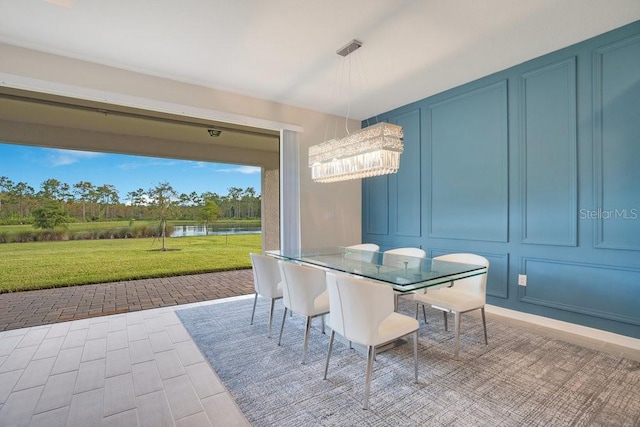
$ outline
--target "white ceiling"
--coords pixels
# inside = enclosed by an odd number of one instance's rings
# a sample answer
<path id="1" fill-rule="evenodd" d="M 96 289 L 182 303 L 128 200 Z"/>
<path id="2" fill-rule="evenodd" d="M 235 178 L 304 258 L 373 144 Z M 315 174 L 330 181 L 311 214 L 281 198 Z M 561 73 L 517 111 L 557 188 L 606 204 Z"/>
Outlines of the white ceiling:
<path id="1" fill-rule="evenodd" d="M 12 44 L 172 79 L 344 116 L 350 99 L 350 118 L 363 119 L 509 67 L 640 19 L 640 0 L 179 0 L 0 0 L 0 41 Z M 347 63 L 334 52 L 354 37 L 365 43 Z M 347 71 L 351 69 L 351 83 L 347 83 Z"/>

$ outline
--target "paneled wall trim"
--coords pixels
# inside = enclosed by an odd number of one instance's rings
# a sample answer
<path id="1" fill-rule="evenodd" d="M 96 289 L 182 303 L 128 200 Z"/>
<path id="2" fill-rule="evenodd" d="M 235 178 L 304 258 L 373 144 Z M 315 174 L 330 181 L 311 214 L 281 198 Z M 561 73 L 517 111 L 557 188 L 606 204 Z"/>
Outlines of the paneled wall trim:
<path id="1" fill-rule="evenodd" d="M 640 338 L 640 145 L 640 20 L 615 30 L 377 116 L 405 127 L 406 147 L 397 176 L 363 179 L 363 241 L 379 244 L 384 250 L 406 246 L 422 247 L 431 256 L 454 252 L 469 252 L 486 256 L 491 262 L 487 285 L 487 303 L 497 306 Z M 527 275 L 527 287 L 518 286 L 518 276 Z"/>
<path id="2" fill-rule="evenodd" d="M 363 226 L 363 235 L 371 235 L 377 237 L 389 235 L 389 194 L 388 175 L 384 175 L 363 180 L 363 205 L 370 207 L 364 211 Z"/>
<path id="3" fill-rule="evenodd" d="M 507 242 L 508 236 L 508 158 L 507 81 L 503 80 L 447 99 L 429 106 L 430 132 L 427 142 L 430 159 L 428 167 L 430 196 L 427 217 L 429 237 Z"/>
<path id="4" fill-rule="evenodd" d="M 595 208 L 592 212 L 582 211 L 583 217 L 591 214 L 595 228 L 595 247 L 600 248 L 631 250 L 640 251 L 640 193 L 638 187 L 640 177 L 640 34 L 602 47 L 594 52 L 593 62 L 594 134 L 594 158 Z"/>
<path id="5" fill-rule="evenodd" d="M 539 68 L 521 75 L 520 82 L 520 122 L 521 157 L 522 242 L 531 244 L 577 246 L 577 173 L 576 58 L 572 57 L 563 61 Z"/>
<path id="6" fill-rule="evenodd" d="M 421 146 L 420 142 L 421 126 L 421 114 L 419 108 L 394 117 L 392 122 L 403 127 L 404 137 L 404 149 L 401 161 L 402 168 L 395 174 L 389 177 L 390 192 L 395 198 L 392 203 L 390 213 L 393 226 L 392 233 L 399 236 L 421 237 L 421 188 L 420 184 L 421 168 L 420 158 Z"/>
<path id="7" fill-rule="evenodd" d="M 615 267 L 614 266 L 562 261 L 550 259 L 523 257 L 521 271 L 527 275 L 527 285 L 524 289 L 521 301 L 528 303 L 584 314 L 636 325 L 640 325 L 640 310 L 638 310 L 638 299 L 628 297 L 638 293 L 637 287 L 640 282 L 640 269 Z M 607 284 L 615 283 L 614 287 Z"/>

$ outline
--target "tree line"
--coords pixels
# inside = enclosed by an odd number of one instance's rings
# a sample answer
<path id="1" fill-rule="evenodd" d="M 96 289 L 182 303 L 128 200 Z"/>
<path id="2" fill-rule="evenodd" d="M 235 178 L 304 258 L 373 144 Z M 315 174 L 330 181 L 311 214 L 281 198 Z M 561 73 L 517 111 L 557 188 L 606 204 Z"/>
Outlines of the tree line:
<path id="1" fill-rule="evenodd" d="M 227 195 L 221 195 L 213 192 L 195 193 L 179 193 L 167 182 L 160 183 L 156 186 L 145 190 L 141 188 L 127 193 L 122 200 L 116 187 L 110 184 L 96 185 L 88 181 L 80 181 L 71 185 L 52 178 L 42 182 L 38 191 L 25 182 L 14 182 L 6 176 L 0 176 L 0 224 L 34 224 L 44 215 L 56 215 L 64 217 L 61 222 L 81 222 L 98 221 L 176 219 L 210 221 L 216 219 L 240 219 L 261 218 L 261 196 L 252 186 L 245 189 L 229 186 Z"/>

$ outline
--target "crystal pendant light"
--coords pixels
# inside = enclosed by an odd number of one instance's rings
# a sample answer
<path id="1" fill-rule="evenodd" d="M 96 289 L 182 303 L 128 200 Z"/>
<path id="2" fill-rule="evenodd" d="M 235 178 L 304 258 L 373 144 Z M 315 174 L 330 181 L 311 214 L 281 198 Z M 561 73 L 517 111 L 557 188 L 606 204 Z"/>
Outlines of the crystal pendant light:
<path id="1" fill-rule="evenodd" d="M 325 183 L 370 177 L 387 174 L 395 173 L 399 170 L 400 156 L 403 150 L 403 127 L 396 125 L 382 122 L 364 128 L 343 138 L 332 139 L 309 148 L 309 166 L 311 170 L 312 179 L 316 182 Z M 336 52 L 340 55 L 345 57 L 363 45 L 361 41 L 353 40 Z"/>
<path id="2" fill-rule="evenodd" d="M 339 139 L 335 139 L 313 146 L 309 147 L 309 164 L 314 181 L 324 183 L 356 179 L 394 173 L 399 169 L 400 155 L 403 150 L 403 127 L 382 122 Z"/>

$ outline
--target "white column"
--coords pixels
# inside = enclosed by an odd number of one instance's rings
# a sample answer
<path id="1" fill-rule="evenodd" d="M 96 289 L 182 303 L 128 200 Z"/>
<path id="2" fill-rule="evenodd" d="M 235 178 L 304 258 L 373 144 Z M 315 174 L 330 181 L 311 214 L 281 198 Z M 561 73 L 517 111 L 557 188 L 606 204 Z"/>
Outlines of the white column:
<path id="1" fill-rule="evenodd" d="M 281 130 L 280 147 L 280 214 L 281 250 L 296 250 L 300 248 L 301 237 L 300 234 L 300 181 L 299 140 L 299 133 L 287 130 Z"/>

